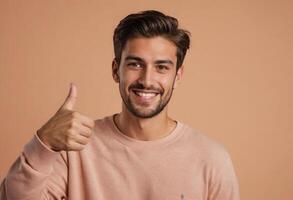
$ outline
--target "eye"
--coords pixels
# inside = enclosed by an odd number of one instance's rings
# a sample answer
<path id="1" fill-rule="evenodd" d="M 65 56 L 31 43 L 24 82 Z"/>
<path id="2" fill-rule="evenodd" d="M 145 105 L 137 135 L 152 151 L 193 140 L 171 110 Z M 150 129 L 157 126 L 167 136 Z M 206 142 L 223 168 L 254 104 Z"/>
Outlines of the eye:
<path id="1" fill-rule="evenodd" d="M 157 65 L 157 67 L 158 71 L 159 71 L 163 72 L 168 70 L 169 69 L 168 66 L 164 65 Z"/>
<path id="2" fill-rule="evenodd" d="M 140 63 L 136 62 L 130 62 L 132 63 L 128 63 L 127 66 L 135 68 L 138 68 L 142 66 Z"/>

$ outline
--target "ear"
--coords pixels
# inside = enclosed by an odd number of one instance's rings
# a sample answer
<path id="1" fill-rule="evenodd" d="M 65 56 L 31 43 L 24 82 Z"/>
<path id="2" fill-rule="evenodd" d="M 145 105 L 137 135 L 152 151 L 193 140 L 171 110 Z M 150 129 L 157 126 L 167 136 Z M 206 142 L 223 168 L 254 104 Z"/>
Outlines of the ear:
<path id="1" fill-rule="evenodd" d="M 116 60 L 116 58 L 114 58 L 112 62 L 112 76 L 115 82 L 118 83 L 119 83 L 119 68 L 118 64 Z"/>
<path id="2" fill-rule="evenodd" d="M 180 82 L 182 78 L 184 69 L 184 67 L 185 66 L 181 65 L 176 74 L 175 80 L 173 88 L 174 90 Z"/>

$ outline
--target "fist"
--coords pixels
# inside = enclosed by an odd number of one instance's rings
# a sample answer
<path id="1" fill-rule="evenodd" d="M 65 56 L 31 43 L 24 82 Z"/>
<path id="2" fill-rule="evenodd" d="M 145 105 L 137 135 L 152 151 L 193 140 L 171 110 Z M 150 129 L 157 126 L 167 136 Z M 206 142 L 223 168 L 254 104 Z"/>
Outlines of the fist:
<path id="1" fill-rule="evenodd" d="M 94 121 L 88 117 L 83 115 L 78 112 L 73 110 L 77 97 L 77 90 L 75 85 L 71 83 L 69 93 L 65 101 L 53 117 L 50 118 L 48 122 L 41 127 L 37 132 L 37 134 L 41 141 L 51 149 L 55 151 L 63 151 L 61 150 L 70 151 L 78 151 L 82 150 L 89 141 L 91 135 L 93 131 L 95 125 Z"/>

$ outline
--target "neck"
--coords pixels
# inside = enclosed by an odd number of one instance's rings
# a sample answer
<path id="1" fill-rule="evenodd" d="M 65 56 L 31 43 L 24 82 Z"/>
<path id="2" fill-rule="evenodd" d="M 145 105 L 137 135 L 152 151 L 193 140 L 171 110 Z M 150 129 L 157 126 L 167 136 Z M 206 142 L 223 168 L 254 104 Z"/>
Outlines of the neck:
<path id="1" fill-rule="evenodd" d="M 164 110 L 162 112 L 155 116 L 151 118 L 140 118 L 135 116 L 131 113 L 125 108 L 123 106 L 122 112 L 115 116 L 114 115 L 114 120 L 119 130 L 124 134 L 130 137 L 140 140 L 155 140 L 166 136 L 169 135 L 176 126 L 176 122 L 169 117 L 168 118 L 167 111 L 167 105 Z"/>

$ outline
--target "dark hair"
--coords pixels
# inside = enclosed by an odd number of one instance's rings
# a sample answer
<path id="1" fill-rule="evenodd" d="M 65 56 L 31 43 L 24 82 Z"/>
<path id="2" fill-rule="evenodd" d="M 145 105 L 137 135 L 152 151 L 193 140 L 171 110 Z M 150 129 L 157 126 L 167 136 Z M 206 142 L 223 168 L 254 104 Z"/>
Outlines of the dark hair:
<path id="1" fill-rule="evenodd" d="M 176 65 L 177 71 L 182 64 L 188 48 L 189 50 L 190 40 L 189 36 L 190 34 L 188 31 L 178 28 L 178 21 L 175 17 L 168 16 L 158 11 L 152 10 L 148 10 L 137 13 L 129 15 L 122 19 L 116 28 L 114 32 L 113 38 L 115 58 L 118 64 L 120 64 L 121 57 L 122 51 L 127 41 L 132 38 L 139 37 L 145 37 L 149 38 L 157 36 L 161 36 L 165 38 L 174 43 L 177 47 L 177 61 Z"/>

